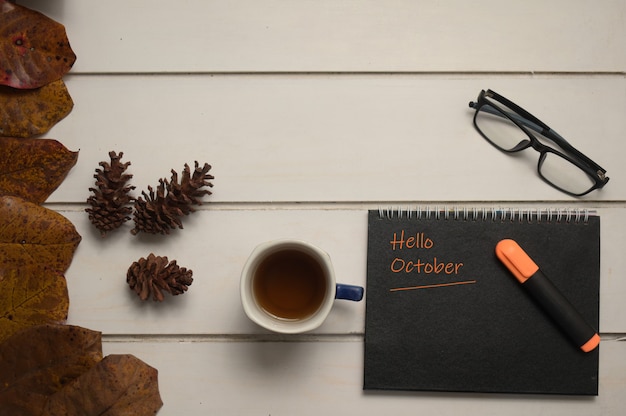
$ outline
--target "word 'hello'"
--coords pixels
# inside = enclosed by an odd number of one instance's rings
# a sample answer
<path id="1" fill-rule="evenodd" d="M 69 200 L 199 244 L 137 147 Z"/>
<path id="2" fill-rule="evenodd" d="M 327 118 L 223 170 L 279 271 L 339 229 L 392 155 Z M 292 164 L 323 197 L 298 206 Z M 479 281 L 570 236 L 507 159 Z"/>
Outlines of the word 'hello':
<path id="1" fill-rule="evenodd" d="M 405 238 L 405 232 L 403 229 L 398 237 L 398 233 L 394 233 L 393 238 L 390 242 L 393 252 L 397 249 L 400 250 L 407 248 L 408 249 L 428 249 L 433 248 L 434 244 L 433 240 L 427 237 L 424 233 L 420 232 Z"/>

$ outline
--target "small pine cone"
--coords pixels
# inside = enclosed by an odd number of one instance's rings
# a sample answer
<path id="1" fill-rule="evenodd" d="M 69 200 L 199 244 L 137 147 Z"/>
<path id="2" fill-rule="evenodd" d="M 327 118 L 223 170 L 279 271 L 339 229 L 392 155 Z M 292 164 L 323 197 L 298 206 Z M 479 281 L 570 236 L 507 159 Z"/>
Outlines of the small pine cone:
<path id="1" fill-rule="evenodd" d="M 192 205 L 202 205 L 201 198 L 205 195 L 211 195 L 210 190 L 201 188 L 214 186 L 209 180 L 215 179 L 213 175 L 207 173 L 212 167 L 206 163 L 201 168 L 196 160 L 193 174 L 188 164 L 186 164 L 179 184 L 177 173 L 172 169 L 171 181 L 160 179 L 156 190 L 149 186 L 148 193 L 142 191 L 142 197 L 136 198 L 134 206 L 135 210 L 134 215 L 135 228 L 131 230 L 132 234 L 137 235 L 140 231 L 153 234 L 169 234 L 170 230 L 176 228 L 183 229 L 181 217 L 195 211 Z"/>
<path id="2" fill-rule="evenodd" d="M 136 187 L 125 185 L 133 175 L 124 173 L 131 162 L 121 163 L 123 152 L 116 154 L 113 150 L 109 154 L 111 163 L 103 162 L 98 163 L 103 169 L 96 169 L 96 174 L 94 175 L 96 188 L 88 188 L 94 193 L 87 200 L 91 207 L 84 210 L 89 214 L 89 219 L 100 231 L 103 238 L 106 233 L 119 227 L 130 219 L 132 208 L 129 204 L 133 202 L 133 198 L 128 193 Z"/>
<path id="3" fill-rule="evenodd" d="M 178 295 L 184 293 L 193 282 L 192 271 L 177 265 L 176 260 L 168 261 L 167 256 L 156 256 L 151 252 L 147 258 L 141 258 L 137 261 L 132 263 L 127 272 L 127 282 L 132 290 L 136 292 L 141 300 L 147 300 L 152 293 L 154 301 L 163 301 L 164 297 L 163 292 L 168 292 L 172 295 Z"/>

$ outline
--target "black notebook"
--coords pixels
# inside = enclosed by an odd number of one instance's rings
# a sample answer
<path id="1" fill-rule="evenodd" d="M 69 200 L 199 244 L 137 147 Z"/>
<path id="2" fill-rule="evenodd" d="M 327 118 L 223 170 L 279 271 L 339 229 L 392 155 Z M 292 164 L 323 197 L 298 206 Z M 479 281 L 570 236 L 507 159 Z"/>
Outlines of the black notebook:
<path id="1" fill-rule="evenodd" d="M 455 210 L 421 211 L 369 211 L 369 218 L 364 375 L 364 389 L 593 395 L 598 395 L 598 369 L 599 347 L 588 353 L 582 352 L 541 309 L 495 255 L 495 246 L 502 238 L 514 239 L 596 331 L 599 323 L 600 217 L 581 210 Z"/>

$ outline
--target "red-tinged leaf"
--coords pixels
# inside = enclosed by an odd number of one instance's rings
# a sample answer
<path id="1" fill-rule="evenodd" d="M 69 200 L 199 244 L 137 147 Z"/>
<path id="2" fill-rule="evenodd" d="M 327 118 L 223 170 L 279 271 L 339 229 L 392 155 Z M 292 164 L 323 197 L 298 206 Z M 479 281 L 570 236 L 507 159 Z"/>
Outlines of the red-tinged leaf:
<path id="1" fill-rule="evenodd" d="M 69 114 L 73 107 L 73 102 L 64 82 L 60 79 L 38 88 L 32 89 L 17 89 L 5 86 L 0 86 L 0 136 L 29 137 L 40 135 L 49 131 L 52 127 Z"/>
<path id="2" fill-rule="evenodd" d="M 28 138 L 24 139 L 14 138 L 0 138 L 0 154 L 5 155 L 0 161 L 0 195 L 11 195 L 20 197 L 28 201 L 38 204 L 43 203 L 48 197 L 63 181 L 72 167 L 77 163 L 78 153 L 70 151 L 58 141 L 51 139 L 44 139 Z"/>
<path id="3" fill-rule="evenodd" d="M 77 232 L 73 224 L 59 213 L 36 204 L 28 202 L 18 197 L 6 196 L 0 196 L 0 256 L 1 262 L 0 267 L 7 269 L 29 267 L 42 265 L 63 274 L 70 265 L 74 252 L 81 240 L 81 236 Z"/>
<path id="4" fill-rule="evenodd" d="M 38 12 L 5 0 L 0 0 L 0 85 L 6 85 L 16 88 L 37 88 L 59 79 L 70 70 L 75 61 L 76 57 L 70 46 L 64 26 L 57 22 Z"/>
<path id="5" fill-rule="evenodd" d="M 13 269 L 0 266 L 0 343 L 19 331 L 32 326 L 49 323 L 62 323 L 66 320 L 69 306 L 69 297 L 65 277 L 58 272 L 44 267 L 25 267 L 18 269 Z"/>
<path id="6" fill-rule="evenodd" d="M 18 333 L 0 344 L 0 416 L 40 415 L 48 398 L 102 360 L 101 333 L 76 326 L 62 325 L 42 325 L 29 328 Z"/>
<path id="7" fill-rule="evenodd" d="M 42 416 L 71 415 L 96 415 L 117 416 L 128 415 L 139 416 L 156 414 L 163 404 L 158 389 L 158 375 L 157 370 L 149 366 L 134 356 L 127 355 L 110 355 L 106 357 L 95 366 L 60 391 L 51 396 L 44 409 Z"/>

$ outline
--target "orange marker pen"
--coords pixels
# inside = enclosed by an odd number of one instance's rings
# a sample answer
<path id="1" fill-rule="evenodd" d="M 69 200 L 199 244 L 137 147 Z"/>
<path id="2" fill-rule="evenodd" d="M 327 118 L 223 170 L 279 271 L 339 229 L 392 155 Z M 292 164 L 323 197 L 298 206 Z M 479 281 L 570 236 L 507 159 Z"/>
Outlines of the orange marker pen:
<path id="1" fill-rule="evenodd" d="M 595 329 L 591 327 L 574 307 L 561 293 L 520 246 L 514 240 L 506 239 L 499 242 L 496 246 L 496 255 L 522 285 L 582 351 L 589 352 L 595 349 L 599 344 L 600 338 Z"/>

